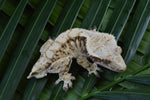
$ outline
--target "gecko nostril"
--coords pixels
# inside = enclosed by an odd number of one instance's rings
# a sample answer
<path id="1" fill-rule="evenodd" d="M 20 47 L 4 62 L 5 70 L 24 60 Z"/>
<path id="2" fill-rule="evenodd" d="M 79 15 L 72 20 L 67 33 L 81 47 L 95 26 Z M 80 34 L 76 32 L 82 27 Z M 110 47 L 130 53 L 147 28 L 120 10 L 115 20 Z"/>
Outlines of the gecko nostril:
<path id="1" fill-rule="evenodd" d="M 117 71 L 119 72 L 124 72 L 126 69 L 126 67 L 122 67 L 122 68 Z"/>
<path id="2" fill-rule="evenodd" d="M 124 72 L 126 70 L 122 69 L 120 70 L 118 71 L 120 72 Z"/>

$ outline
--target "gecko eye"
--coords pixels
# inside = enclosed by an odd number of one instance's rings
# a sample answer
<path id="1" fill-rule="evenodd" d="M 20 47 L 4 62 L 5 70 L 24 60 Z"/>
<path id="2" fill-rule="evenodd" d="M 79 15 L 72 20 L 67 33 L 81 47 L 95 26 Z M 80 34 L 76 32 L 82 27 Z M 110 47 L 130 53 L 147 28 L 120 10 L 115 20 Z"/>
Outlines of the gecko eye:
<path id="1" fill-rule="evenodd" d="M 112 63 L 111 62 L 111 61 L 106 59 L 102 59 L 102 62 L 107 65 L 108 64 Z"/>
<path id="2" fill-rule="evenodd" d="M 89 57 L 87 57 L 87 59 L 90 63 L 94 63 L 94 61 Z"/>

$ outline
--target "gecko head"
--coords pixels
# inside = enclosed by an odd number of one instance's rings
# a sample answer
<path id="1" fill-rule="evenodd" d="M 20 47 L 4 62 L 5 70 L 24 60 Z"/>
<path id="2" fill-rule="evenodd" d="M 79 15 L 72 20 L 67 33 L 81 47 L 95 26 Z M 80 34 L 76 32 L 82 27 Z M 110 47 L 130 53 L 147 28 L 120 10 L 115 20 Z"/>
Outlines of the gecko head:
<path id="1" fill-rule="evenodd" d="M 93 61 L 94 62 L 97 64 L 102 66 L 113 71 L 120 72 L 124 72 L 126 69 L 126 65 L 120 53 L 121 52 L 121 48 L 119 46 L 115 49 L 111 51 L 113 52 L 106 51 L 102 53 L 107 53 L 105 57 L 91 56 L 91 58 Z"/>
<path id="2" fill-rule="evenodd" d="M 93 46 L 92 44 L 90 45 L 92 49 L 90 49 L 91 51 L 89 53 L 91 57 L 91 58 L 95 63 L 104 67 L 113 71 L 120 72 L 124 72 L 126 69 L 126 65 L 121 55 L 122 51 L 121 47 L 117 45 L 117 43 L 114 37 L 115 36 L 113 36 L 109 34 L 100 33 L 103 35 L 100 37 L 95 37 L 98 39 L 95 39 L 96 41 L 95 40 Z"/>
<path id="3" fill-rule="evenodd" d="M 42 78 L 46 76 L 47 76 L 47 70 L 46 70 L 48 66 L 48 62 L 47 64 L 48 60 L 48 59 L 42 55 L 41 57 L 40 55 L 40 57 L 34 65 L 28 77 L 26 78 L 29 79 L 32 77 L 38 78 Z"/>

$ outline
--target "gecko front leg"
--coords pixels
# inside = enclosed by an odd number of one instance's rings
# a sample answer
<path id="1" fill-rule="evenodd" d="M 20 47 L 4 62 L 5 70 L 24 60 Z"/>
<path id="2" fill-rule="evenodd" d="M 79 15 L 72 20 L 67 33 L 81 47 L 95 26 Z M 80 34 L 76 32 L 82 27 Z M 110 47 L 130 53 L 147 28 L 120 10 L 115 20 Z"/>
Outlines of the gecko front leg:
<path id="1" fill-rule="evenodd" d="M 70 56 L 66 57 L 65 57 L 58 60 L 53 63 L 48 70 L 49 73 L 59 73 L 59 79 L 54 83 L 57 84 L 61 81 L 64 81 L 63 88 L 65 91 L 69 88 L 67 87 L 72 87 L 72 83 L 71 80 L 75 80 L 75 77 L 70 74 L 72 73 L 68 73 L 72 62 L 72 57 L 68 57 Z"/>
<path id="2" fill-rule="evenodd" d="M 89 75 L 93 73 L 98 77 L 99 77 L 99 75 L 97 71 L 101 71 L 101 69 L 97 66 L 98 65 L 89 61 L 87 56 L 79 56 L 77 59 L 77 63 L 87 70 L 88 70 L 89 74 Z"/>

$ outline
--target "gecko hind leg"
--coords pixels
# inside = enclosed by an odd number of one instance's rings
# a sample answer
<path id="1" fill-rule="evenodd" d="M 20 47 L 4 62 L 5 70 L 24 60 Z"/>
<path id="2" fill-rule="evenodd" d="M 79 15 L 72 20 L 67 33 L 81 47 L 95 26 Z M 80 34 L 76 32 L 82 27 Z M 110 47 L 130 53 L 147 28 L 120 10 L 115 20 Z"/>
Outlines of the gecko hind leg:
<path id="1" fill-rule="evenodd" d="M 55 82 L 56 86 L 60 81 L 64 81 L 63 88 L 66 92 L 67 91 L 69 86 L 70 87 L 72 88 L 72 84 L 71 80 L 75 80 L 75 77 L 71 75 L 71 73 L 66 72 L 64 73 L 60 73 L 59 75 L 59 79 Z"/>
<path id="2" fill-rule="evenodd" d="M 53 63 L 50 67 L 48 71 L 50 73 L 59 73 L 59 79 L 55 82 L 56 86 L 60 81 L 64 81 L 63 88 L 66 92 L 68 89 L 68 87 L 72 87 L 72 83 L 71 80 L 75 80 L 75 77 L 70 74 L 72 73 L 68 73 L 72 62 L 72 58 L 70 57 L 66 57 L 62 58 Z"/>
<path id="3" fill-rule="evenodd" d="M 88 60 L 86 56 L 79 56 L 77 59 L 77 63 L 87 70 L 88 70 L 90 76 L 93 72 L 97 77 L 100 77 L 97 71 L 101 71 L 101 70 L 97 65 L 96 63 L 92 63 L 89 61 Z"/>

